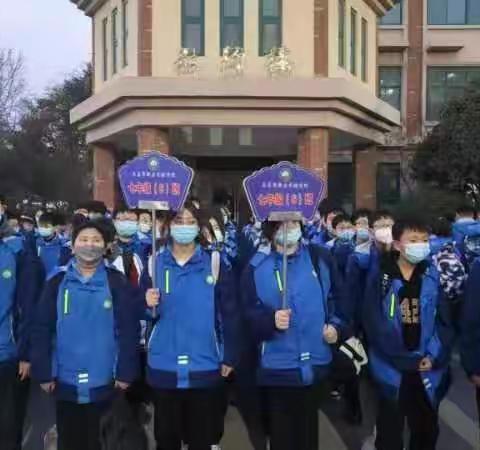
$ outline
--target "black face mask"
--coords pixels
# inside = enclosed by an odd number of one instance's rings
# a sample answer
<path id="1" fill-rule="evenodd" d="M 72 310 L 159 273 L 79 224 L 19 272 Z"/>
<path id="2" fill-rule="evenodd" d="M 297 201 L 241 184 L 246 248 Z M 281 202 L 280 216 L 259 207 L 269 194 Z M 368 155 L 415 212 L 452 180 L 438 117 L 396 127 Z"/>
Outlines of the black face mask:
<path id="1" fill-rule="evenodd" d="M 94 265 L 100 262 L 103 258 L 105 251 L 105 247 L 91 246 L 83 246 L 74 248 L 74 252 L 77 259 L 82 263 L 90 265 Z"/>

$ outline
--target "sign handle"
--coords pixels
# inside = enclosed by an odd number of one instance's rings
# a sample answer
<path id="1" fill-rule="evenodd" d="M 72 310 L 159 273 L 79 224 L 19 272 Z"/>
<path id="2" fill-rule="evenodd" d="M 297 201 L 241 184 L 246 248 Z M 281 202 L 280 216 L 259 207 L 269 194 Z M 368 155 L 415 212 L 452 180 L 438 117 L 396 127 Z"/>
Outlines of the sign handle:
<path id="1" fill-rule="evenodd" d="M 283 279 L 282 302 L 282 310 L 286 310 L 288 306 L 287 297 L 287 266 L 288 262 L 287 257 L 287 223 L 285 220 L 282 225 L 283 227 Z"/>
<path id="2" fill-rule="evenodd" d="M 152 261 L 151 266 L 152 272 L 151 276 L 152 284 L 152 288 L 155 289 L 157 288 L 156 275 L 156 260 L 157 254 L 156 256 L 157 251 L 156 247 L 157 241 L 157 222 L 156 211 L 152 209 L 151 211 L 152 217 Z M 155 320 L 156 317 L 156 309 L 154 306 L 152 310 L 152 315 Z"/>

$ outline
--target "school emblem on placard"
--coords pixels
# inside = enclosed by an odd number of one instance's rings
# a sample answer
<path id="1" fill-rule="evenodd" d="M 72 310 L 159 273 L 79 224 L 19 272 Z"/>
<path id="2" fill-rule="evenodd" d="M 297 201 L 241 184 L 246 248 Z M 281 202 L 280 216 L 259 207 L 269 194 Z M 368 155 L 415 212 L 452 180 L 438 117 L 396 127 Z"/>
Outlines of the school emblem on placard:
<path id="1" fill-rule="evenodd" d="M 210 285 L 214 284 L 214 279 L 212 275 L 209 275 L 208 277 L 207 275 L 206 282 Z"/>
<path id="2" fill-rule="evenodd" d="M 8 269 L 7 269 L 2 272 L 2 277 L 5 279 L 11 279 L 13 275 L 12 271 Z"/>
<path id="3" fill-rule="evenodd" d="M 105 300 L 104 304 L 104 308 L 107 309 L 111 309 L 112 307 L 112 301 L 110 300 Z"/>

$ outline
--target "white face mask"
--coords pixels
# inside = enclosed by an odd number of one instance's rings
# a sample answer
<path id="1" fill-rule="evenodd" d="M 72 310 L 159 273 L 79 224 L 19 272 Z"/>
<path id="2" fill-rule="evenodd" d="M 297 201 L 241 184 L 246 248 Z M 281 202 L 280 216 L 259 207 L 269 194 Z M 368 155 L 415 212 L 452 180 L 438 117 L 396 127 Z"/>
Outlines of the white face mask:
<path id="1" fill-rule="evenodd" d="M 383 227 L 375 230 L 375 240 L 380 243 L 385 244 L 391 244 L 393 242 L 392 229 L 389 227 Z"/>

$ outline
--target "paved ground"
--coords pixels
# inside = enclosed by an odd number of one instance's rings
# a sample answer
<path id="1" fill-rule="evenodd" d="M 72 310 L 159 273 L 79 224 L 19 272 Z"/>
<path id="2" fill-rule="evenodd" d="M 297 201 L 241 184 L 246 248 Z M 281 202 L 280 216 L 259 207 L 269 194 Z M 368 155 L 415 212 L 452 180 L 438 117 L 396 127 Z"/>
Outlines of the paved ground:
<path id="1" fill-rule="evenodd" d="M 440 415 L 441 419 L 441 435 L 437 450 L 465 450 L 480 449 L 473 388 L 467 381 L 455 360 L 453 366 L 454 382 L 448 396 L 441 405 Z M 363 396 L 366 413 L 365 423 L 360 427 L 350 427 L 341 418 L 342 406 L 341 401 L 326 399 L 322 403 L 319 417 L 321 450 L 361 450 L 363 444 L 373 429 L 374 407 L 373 393 L 369 389 L 364 385 Z M 43 450 L 42 443 L 42 433 L 51 422 L 53 415 L 53 410 L 49 401 L 38 390 L 33 389 L 30 413 L 30 422 L 35 425 L 27 425 L 24 450 Z M 226 419 L 226 429 L 225 438 L 222 444 L 223 450 L 251 450 L 245 429 L 235 409 L 231 408 Z M 371 446 L 365 445 L 364 450 L 372 450 Z"/>

